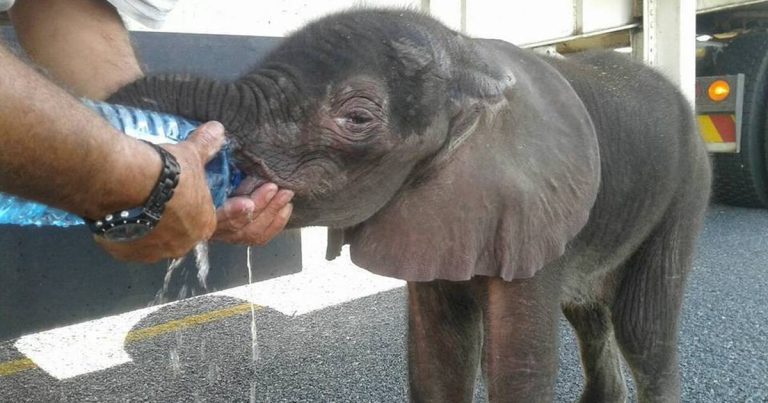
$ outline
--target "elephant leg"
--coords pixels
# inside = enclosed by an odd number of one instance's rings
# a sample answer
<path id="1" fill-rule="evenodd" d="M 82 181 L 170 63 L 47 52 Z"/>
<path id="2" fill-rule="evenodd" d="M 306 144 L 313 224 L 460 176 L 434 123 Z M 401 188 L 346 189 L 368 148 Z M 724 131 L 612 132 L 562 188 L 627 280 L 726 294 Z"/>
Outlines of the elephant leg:
<path id="1" fill-rule="evenodd" d="M 471 402 L 473 398 L 475 380 L 479 364 L 482 339 L 481 318 L 481 308 L 472 295 L 469 282 L 432 281 L 432 282 L 408 282 L 409 324 L 408 334 L 409 344 L 409 375 L 410 397 L 413 402 Z"/>
<path id="2" fill-rule="evenodd" d="M 667 212 L 656 228 L 625 265 L 623 277 L 616 291 L 612 314 L 615 336 L 623 355 L 632 371 L 637 386 L 639 402 L 680 402 L 680 382 L 677 347 L 678 343 L 678 325 L 687 274 L 691 267 L 696 235 L 699 227 L 699 218 L 688 213 L 697 213 L 696 205 L 692 203 Z"/>
<path id="3" fill-rule="evenodd" d="M 599 304 L 589 305 L 580 305 L 570 304 L 563 307 L 563 313 L 575 330 L 580 348 L 582 365 L 584 369 L 586 384 L 580 399 L 580 403 L 623 402 L 627 400 L 627 389 L 625 380 L 622 373 L 620 357 L 620 352 L 614 338 L 610 312 L 605 306 Z"/>
<path id="4" fill-rule="evenodd" d="M 558 354 L 559 282 L 553 281 L 552 270 L 545 269 L 534 278 L 507 282 L 497 278 L 489 278 L 486 283 L 483 303 L 484 333 L 484 372 L 490 402 L 552 402 L 558 363 Z"/>

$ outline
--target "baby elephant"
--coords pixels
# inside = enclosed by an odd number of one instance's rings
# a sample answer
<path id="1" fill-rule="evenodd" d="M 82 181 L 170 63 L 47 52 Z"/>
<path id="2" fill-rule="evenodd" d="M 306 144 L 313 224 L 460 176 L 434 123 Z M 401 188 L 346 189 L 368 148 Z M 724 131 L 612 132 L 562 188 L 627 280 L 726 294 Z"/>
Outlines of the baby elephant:
<path id="1" fill-rule="evenodd" d="M 350 244 L 352 261 L 371 272 L 408 280 L 410 398 L 415 401 L 471 402 L 478 367 L 483 369 L 490 401 L 551 402 L 557 370 L 558 318 L 561 309 L 578 334 L 586 381 L 582 402 L 622 402 L 628 394 L 620 367 L 620 355 L 629 363 L 642 403 L 680 401 L 677 336 L 684 287 L 709 194 L 710 168 L 706 151 L 696 133 L 691 108 L 672 83 L 654 71 L 613 52 L 577 55 L 563 59 L 543 57 L 501 41 L 468 38 L 423 15 L 412 11 L 356 10 L 321 18 L 288 37 L 251 72 L 232 82 L 172 75 L 144 78 L 120 90 L 109 101 L 174 113 L 202 121 L 223 121 L 234 143 L 236 161 L 254 187 L 268 180 L 295 192 L 292 226 L 330 226 L 329 258 L 335 257 L 341 244 Z"/>

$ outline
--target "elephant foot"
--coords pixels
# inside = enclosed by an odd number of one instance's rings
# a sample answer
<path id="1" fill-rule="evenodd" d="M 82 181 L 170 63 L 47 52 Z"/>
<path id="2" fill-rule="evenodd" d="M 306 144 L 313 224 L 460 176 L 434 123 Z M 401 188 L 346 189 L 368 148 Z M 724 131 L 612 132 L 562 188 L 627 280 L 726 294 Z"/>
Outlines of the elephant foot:
<path id="1" fill-rule="evenodd" d="M 617 384 L 610 387 L 600 386 L 587 386 L 584 390 L 579 400 L 579 403 L 624 403 L 628 402 L 628 390 L 624 384 Z"/>

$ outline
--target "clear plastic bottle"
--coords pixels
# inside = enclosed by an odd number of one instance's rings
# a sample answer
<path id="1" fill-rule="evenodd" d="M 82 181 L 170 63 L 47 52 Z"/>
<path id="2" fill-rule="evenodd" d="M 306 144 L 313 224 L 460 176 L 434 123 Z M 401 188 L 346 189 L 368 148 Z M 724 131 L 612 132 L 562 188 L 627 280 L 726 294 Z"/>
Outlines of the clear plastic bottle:
<path id="1" fill-rule="evenodd" d="M 157 144 L 178 142 L 185 139 L 199 124 L 176 116 L 125 106 L 87 100 L 82 100 L 86 105 L 98 113 L 117 129 L 130 136 Z M 56 226 L 63 227 L 84 224 L 83 220 L 78 216 L 61 210 L 0 192 L 0 224 L 47 226 Z M 207 180 L 214 202 L 217 206 L 221 205 L 240 180 L 240 173 L 231 162 L 229 145 L 225 145 L 222 151 L 206 165 Z"/>

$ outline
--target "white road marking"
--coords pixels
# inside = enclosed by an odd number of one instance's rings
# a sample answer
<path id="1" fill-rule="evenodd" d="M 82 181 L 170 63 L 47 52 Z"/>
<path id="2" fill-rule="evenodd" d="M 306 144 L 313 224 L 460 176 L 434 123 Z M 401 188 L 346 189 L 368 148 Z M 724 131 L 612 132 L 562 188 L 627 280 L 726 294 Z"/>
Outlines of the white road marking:
<path id="1" fill-rule="evenodd" d="M 124 349 L 124 340 L 128 333 L 140 320 L 163 306 L 154 306 L 135 311 L 51 330 L 21 337 L 15 344 L 16 348 L 39 367 L 57 379 L 65 379 L 105 369 L 131 361 L 131 358 Z"/>
<path id="2" fill-rule="evenodd" d="M 332 264 L 321 267 L 304 268 L 300 273 L 276 278 L 252 284 L 250 287 L 246 286 L 238 287 L 210 294 L 226 296 L 242 299 L 258 305 L 266 306 L 287 315 L 301 315 L 314 311 L 397 288 L 402 287 L 405 282 L 375 275 L 353 266 L 347 267 Z"/>
<path id="3" fill-rule="evenodd" d="M 274 309 L 287 315 L 299 315 L 404 286 L 405 282 L 375 275 L 351 264 L 347 251 L 333 262 L 324 261 L 325 230 L 320 228 L 302 229 L 302 262 L 306 265 L 301 272 L 210 294 L 237 298 Z M 21 337 L 15 344 L 16 348 L 39 367 L 55 378 L 62 380 L 104 369 L 133 361 L 124 348 L 126 336 L 140 320 L 164 306 L 155 306 Z"/>

